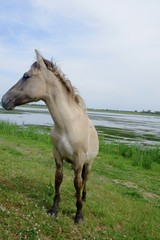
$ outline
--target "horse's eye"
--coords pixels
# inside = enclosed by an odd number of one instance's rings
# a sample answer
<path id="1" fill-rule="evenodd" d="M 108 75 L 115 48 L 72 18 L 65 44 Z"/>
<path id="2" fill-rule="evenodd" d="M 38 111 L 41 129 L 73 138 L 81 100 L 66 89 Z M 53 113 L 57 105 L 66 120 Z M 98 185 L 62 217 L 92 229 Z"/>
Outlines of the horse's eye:
<path id="1" fill-rule="evenodd" d="M 24 79 L 26 80 L 31 77 L 26 73 L 24 73 L 23 78 Z"/>

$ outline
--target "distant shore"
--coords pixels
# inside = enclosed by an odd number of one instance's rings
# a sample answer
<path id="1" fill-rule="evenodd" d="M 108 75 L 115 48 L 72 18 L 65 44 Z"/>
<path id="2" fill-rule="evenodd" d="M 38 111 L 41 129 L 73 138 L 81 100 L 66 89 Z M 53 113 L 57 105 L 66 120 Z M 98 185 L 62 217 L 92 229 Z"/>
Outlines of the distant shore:
<path id="1" fill-rule="evenodd" d="M 136 111 L 138 110 L 133 111 L 127 110 L 122 110 L 106 109 L 101 109 L 91 108 L 87 108 L 87 111 L 100 112 L 108 112 L 113 113 L 128 114 L 143 115 L 150 115 L 148 116 L 155 115 L 159 115 L 160 117 L 160 112 L 159 110 L 155 111 L 148 110 Z M 47 109 L 47 106 L 44 104 L 38 104 L 35 103 L 31 104 L 25 104 L 20 107 L 29 108 L 34 108 Z M 1 102 L 0 101 L 0 106 L 2 106 Z"/>

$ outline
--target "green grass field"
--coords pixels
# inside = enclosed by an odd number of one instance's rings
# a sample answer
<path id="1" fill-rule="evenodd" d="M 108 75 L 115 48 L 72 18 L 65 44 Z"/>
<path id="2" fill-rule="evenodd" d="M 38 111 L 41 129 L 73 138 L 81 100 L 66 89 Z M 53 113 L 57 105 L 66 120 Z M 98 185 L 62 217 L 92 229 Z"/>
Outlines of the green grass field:
<path id="1" fill-rule="evenodd" d="M 36 127 L 19 127 L 15 125 L 4 122 L 0 122 L 0 208 L 0 239 L 5 240 L 11 240 L 22 239 L 34 240 L 39 239 L 44 240 L 61 239 L 93 239 L 118 240 L 122 239 L 147 240 L 156 240 L 160 239 L 160 147 L 148 150 L 133 146 L 128 147 L 123 144 L 115 144 L 105 145 L 103 138 L 100 138 L 100 152 L 94 162 L 92 172 L 88 184 L 88 192 L 87 201 L 83 204 L 84 218 L 84 222 L 79 225 L 75 225 L 73 219 L 76 211 L 73 182 L 74 175 L 69 164 L 64 163 L 64 178 L 61 193 L 61 200 L 58 217 L 56 219 L 51 217 L 46 214 L 48 208 L 51 206 L 54 193 L 54 185 L 53 187 L 55 166 L 52 154 L 52 148 L 48 128 Z"/>

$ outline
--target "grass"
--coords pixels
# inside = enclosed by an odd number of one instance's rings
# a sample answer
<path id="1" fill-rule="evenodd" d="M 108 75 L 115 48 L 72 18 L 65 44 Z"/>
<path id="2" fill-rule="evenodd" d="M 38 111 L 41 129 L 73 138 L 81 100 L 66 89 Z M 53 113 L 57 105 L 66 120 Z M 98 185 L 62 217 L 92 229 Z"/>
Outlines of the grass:
<path id="1" fill-rule="evenodd" d="M 117 128 L 108 127 L 102 126 L 96 126 L 98 132 L 104 133 L 102 134 L 111 141 L 112 140 L 113 142 L 117 140 L 128 139 L 129 144 L 130 143 L 136 142 L 138 138 L 139 140 L 140 138 L 140 135 L 132 130 L 128 130 Z M 160 136 L 156 136 L 155 134 L 144 134 L 141 136 L 141 139 L 142 137 L 144 142 L 144 140 L 149 141 L 147 140 L 153 141 L 158 143 L 156 144 L 158 144 L 160 140 Z"/>
<path id="2" fill-rule="evenodd" d="M 75 203 L 73 181 L 74 176 L 68 163 L 64 163 L 64 180 L 62 186 L 62 194 L 58 217 L 55 219 L 46 214 L 47 209 L 51 206 L 54 193 L 53 183 L 55 166 L 52 154 L 52 148 L 49 133 L 49 128 L 35 127 L 31 126 L 27 127 L 22 127 L 5 122 L 0 122 L 0 183 L 0 214 L 0 239 L 12 240 L 25 239 L 34 240 L 39 239 L 44 240 L 57 239 L 103 239 L 108 240 L 112 239 L 119 240 L 124 239 L 131 240 L 151 240 L 160 239 L 159 223 L 160 215 L 160 147 L 148 149 L 143 149 L 137 146 L 127 146 L 123 144 L 105 144 L 104 139 L 100 136 L 100 149 L 99 154 L 94 162 L 92 172 L 88 184 L 88 195 L 86 203 L 83 204 L 84 218 L 84 222 L 80 225 L 75 225 L 73 219 L 76 210 Z"/>

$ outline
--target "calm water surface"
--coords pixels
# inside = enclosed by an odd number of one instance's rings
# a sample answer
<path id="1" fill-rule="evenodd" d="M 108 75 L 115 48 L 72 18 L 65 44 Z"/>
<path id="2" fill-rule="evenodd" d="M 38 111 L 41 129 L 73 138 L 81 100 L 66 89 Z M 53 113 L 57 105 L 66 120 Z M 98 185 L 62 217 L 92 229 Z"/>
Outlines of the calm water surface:
<path id="1" fill-rule="evenodd" d="M 155 137 L 160 140 L 160 116 L 153 115 L 153 116 L 142 115 L 126 114 L 117 113 L 101 112 L 90 112 L 89 110 L 88 114 L 95 126 L 101 126 L 109 128 L 112 128 L 117 130 L 122 131 L 122 130 L 127 132 L 134 133 L 135 137 L 134 139 L 126 138 L 122 137 L 122 138 L 119 137 L 118 141 L 126 142 L 135 141 L 143 142 L 151 145 L 155 143 L 153 140 L 146 140 L 143 136 L 148 135 Z M 4 111 L 0 106 L 0 120 L 5 120 L 16 123 L 20 125 L 34 124 L 39 125 L 53 126 L 53 121 L 47 109 L 19 107 L 16 108 L 16 111 Z M 110 135 L 106 135 L 106 139 L 111 140 L 117 139 Z"/>

